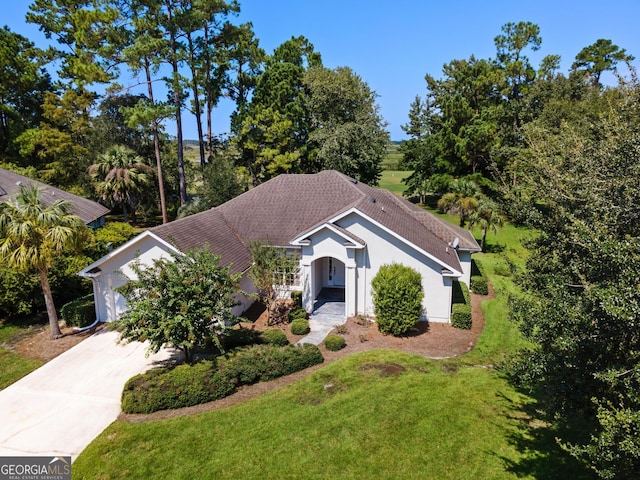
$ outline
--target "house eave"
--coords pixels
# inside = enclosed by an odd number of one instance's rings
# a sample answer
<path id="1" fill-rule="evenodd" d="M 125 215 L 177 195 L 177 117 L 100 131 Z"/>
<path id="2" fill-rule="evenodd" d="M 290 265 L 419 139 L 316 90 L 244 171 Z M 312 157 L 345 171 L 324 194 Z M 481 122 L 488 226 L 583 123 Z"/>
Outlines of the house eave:
<path id="1" fill-rule="evenodd" d="M 90 279 L 100 277 L 101 272 L 90 273 L 90 271 L 100 267 L 104 263 L 139 242 L 145 238 L 150 237 L 157 241 L 171 251 L 175 253 L 182 253 L 178 249 L 157 235 L 148 230 L 130 240 L 83 269 L 76 274 L 82 277 Z"/>
<path id="2" fill-rule="evenodd" d="M 310 230 L 304 232 L 291 240 L 290 244 L 294 246 L 308 246 L 312 244 L 311 237 L 320 231 L 326 229 L 334 233 L 343 239 L 345 248 L 354 249 L 362 249 L 366 247 L 366 242 L 355 238 L 354 236 L 345 234 L 346 233 L 329 222 L 325 222 L 317 226 Z"/>
<path id="3" fill-rule="evenodd" d="M 445 263 L 440 259 L 425 250 L 374 219 L 363 212 L 356 207 L 351 207 L 332 218 L 326 223 L 334 223 L 344 218 L 353 213 L 354 213 L 364 218 L 402 242 L 419 252 L 445 269 L 452 272 L 451 276 L 455 276 L 458 277 L 463 275 L 463 272 Z"/>

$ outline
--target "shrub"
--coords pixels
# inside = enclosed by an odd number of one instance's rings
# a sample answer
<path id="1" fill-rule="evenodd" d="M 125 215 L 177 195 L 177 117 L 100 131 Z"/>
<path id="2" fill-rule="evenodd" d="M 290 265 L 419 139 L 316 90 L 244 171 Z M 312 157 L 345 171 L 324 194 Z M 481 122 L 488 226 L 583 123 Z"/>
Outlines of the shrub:
<path id="1" fill-rule="evenodd" d="M 240 327 L 241 328 L 227 329 L 225 330 L 221 340 L 224 348 L 227 351 L 240 347 L 252 345 L 261 342 L 261 336 L 260 332 Z"/>
<path id="2" fill-rule="evenodd" d="M 61 317 L 65 322 L 69 326 L 85 327 L 93 323 L 96 319 L 94 299 L 93 294 L 89 294 L 67 303 L 60 310 Z"/>
<path id="3" fill-rule="evenodd" d="M 295 307 L 299 309 L 302 308 L 302 300 L 303 292 L 298 290 L 296 290 L 291 292 L 291 299 L 293 300 Z"/>
<path id="4" fill-rule="evenodd" d="M 260 334 L 260 338 L 263 343 L 273 345 L 282 346 L 290 344 L 285 333 L 285 332 L 277 328 L 269 329 L 264 331 Z"/>
<path id="5" fill-rule="evenodd" d="M 125 384 L 122 396 L 122 410 L 126 413 L 149 413 L 160 410 L 185 407 L 208 402 L 228 396 L 235 391 L 236 385 L 234 379 L 227 377 L 216 371 L 216 363 L 209 361 L 203 361 L 195 364 L 184 364 L 171 369 L 155 369 L 132 378 Z"/>
<path id="6" fill-rule="evenodd" d="M 452 307 L 452 326 L 459 329 L 471 329 L 472 323 L 472 319 L 471 308 L 469 305 L 461 304 L 454 304 Z"/>
<path id="7" fill-rule="evenodd" d="M 324 360 L 320 351 L 317 346 L 310 344 L 299 346 L 289 345 L 285 346 L 267 345 L 257 345 L 236 350 L 226 358 L 219 361 L 219 373 L 232 382 L 236 382 L 239 385 L 253 384 L 259 381 L 267 381 L 302 370 L 309 367 L 323 362 Z"/>
<path id="8" fill-rule="evenodd" d="M 471 302 L 470 297 L 469 289 L 465 283 L 457 280 L 453 280 L 452 285 L 453 292 L 452 295 L 452 304 L 463 304 L 470 305 Z"/>
<path id="9" fill-rule="evenodd" d="M 474 293 L 481 295 L 488 295 L 488 283 L 486 278 L 481 276 L 471 276 L 471 288 Z"/>
<path id="10" fill-rule="evenodd" d="M 295 308 L 291 310 L 290 310 L 288 314 L 288 320 L 290 323 L 295 320 L 298 319 L 302 319 L 306 320 L 308 318 L 308 314 L 306 310 L 302 308 Z"/>
<path id="11" fill-rule="evenodd" d="M 295 335 L 305 335 L 310 332 L 310 328 L 309 323 L 306 319 L 299 318 L 292 321 L 290 326 L 291 332 Z"/>
<path id="12" fill-rule="evenodd" d="M 340 350 L 346 346 L 346 342 L 343 336 L 335 334 L 330 334 L 325 338 L 324 343 L 325 347 L 331 351 L 336 351 Z"/>
<path id="13" fill-rule="evenodd" d="M 421 277 L 420 273 L 409 267 L 398 264 L 382 265 L 371 283 L 373 296 L 374 310 L 380 331 L 385 334 L 390 333 L 396 336 L 402 335 L 416 326 L 422 315 L 422 300 L 424 296 Z"/>

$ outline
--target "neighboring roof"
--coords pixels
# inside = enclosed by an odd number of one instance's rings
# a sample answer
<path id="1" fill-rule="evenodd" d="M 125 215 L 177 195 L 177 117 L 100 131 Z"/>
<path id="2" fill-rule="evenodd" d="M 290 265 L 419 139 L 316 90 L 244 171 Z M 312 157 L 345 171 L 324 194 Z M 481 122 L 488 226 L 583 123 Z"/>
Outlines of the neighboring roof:
<path id="1" fill-rule="evenodd" d="M 154 233 L 168 242 L 174 242 L 182 252 L 192 247 L 208 244 L 213 247 L 214 252 L 222 255 L 222 264 L 233 263 L 235 270 L 243 270 L 250 265 L 251 256 L 247 247 L 251 241 L 268 241 L 277 246 L 289 246 L 291 241 L 326 223 L 340 228 L 340 218 L 356 210 L 393 233 L 421 249 L 438 261 L 458 272 L 462 271 L 457 256 L 451 246 L 457 236 L 460 248 L 473 251 L 481 249 L 468 231 L 452 225 L 427 212 L 404 199 L 385 190 L 373 188 L 336 171 L 324 171 L 317 174 L 283 174 L 211 210 L 190 216 L 152 229 Z"/>
<path id="2" fill-rule="evenodd" d="M 78 216 L 85 224 L 89 224 L 109 213 L 109 209 L 96 202 L 70 193 L 5 169 L 0 168 L 0 201 L 6 200 L 12 197 L 18 193 L 21 185 L 30 185 L 34 184 L 38 186 L 42 189 L 41 200 L 46 205 L 51 205 L 57 200 L 66 200 L 70 202 L 72 213 Z"/>

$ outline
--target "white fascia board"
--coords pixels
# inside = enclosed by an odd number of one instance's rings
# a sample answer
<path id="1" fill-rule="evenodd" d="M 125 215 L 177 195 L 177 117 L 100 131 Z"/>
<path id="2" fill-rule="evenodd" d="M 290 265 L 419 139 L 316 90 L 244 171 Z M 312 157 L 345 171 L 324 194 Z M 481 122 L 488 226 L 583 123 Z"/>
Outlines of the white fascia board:
<path id="1" fill-rule="evenodd" d="M 461 272 L 450 265 L 446 264 L 425 250 L 419 247 L 387 227 L 383 225 L 356 208 L 357 207 L 353 207 L 337 215 L 329 220 L 332 223 L 337 221 L 353 213 L 354 213 L 369 221 L 402 242 L 421 253 L 439 265 L 453 272 L 450 276 L 458 277 L 463 275 L 463 272 Z"/>
<path id="2" fill-rule="evenodd" d="M 346 235 L 341 231 L 337 229 L 330 223 L 327 222 L 320 225 L 309 231 L 304 232 L 289 242 L 293 245 L 300 246 L 307 246 L 310 242 L 309 237 L 326 228 L 330 230 L 347 241 L 353 245 L 346 245 L 346 248 L 353 248 L 360 249 L 366 246 L 366 242 L 359 242 L 352 238 Z"/>
<path id="3" fill-rule="evenodd" d="M 99 266 L 108 260 L 116 256 L 123 251 L 128 249 L 145 238 L 150 237 L 154 239 L 171 251 L 175 253 L 183 253 L 174 246 L 164 240 L 152 232 L 147 230 L 127 242 L 96 261 L 90 265 L 81 270 L 77 275 L 87 278 L 94 278 L 100 275 L 87 273 L 91 270 Z"/>

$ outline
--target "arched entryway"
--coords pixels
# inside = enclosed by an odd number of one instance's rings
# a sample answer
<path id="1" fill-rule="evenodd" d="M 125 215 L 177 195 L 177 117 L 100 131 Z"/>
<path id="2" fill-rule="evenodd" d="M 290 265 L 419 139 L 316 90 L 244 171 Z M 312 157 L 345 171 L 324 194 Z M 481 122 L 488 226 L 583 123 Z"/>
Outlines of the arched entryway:
<path id="1" fill-rule="evenodd" d="M 322 257 L 313 261 L 311 266 L 312 280 L 311 285 L 312 289 L 313 307 L 313 312 L 325 313 L 329 315 L 338 315 L 345 318 L 346 278 L 346 268 L 343 262 L 333 257 Z"/>

